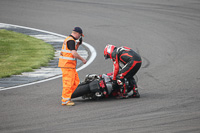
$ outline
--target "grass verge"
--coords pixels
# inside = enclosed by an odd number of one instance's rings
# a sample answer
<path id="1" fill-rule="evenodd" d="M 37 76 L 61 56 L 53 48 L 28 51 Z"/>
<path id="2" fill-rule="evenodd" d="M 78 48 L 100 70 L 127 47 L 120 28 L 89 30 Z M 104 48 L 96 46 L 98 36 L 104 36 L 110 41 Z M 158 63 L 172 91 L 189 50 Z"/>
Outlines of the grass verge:
<path id="1" fill-rule="evenodd" d="M 36 69 L 41 67 L 42 66 L 46 66 L 51 59 L 53 59 L 54 55 L 54 49 L 51 45 L 46 43 L 43 41 L 30 36 L 19 33 L 18 33 L 11 31 L 4 30 L 0 30 L 0 78 L 12 76 L 11 75 L 21 74 L 23 72 L 33 71 L 33 69 Z"/>

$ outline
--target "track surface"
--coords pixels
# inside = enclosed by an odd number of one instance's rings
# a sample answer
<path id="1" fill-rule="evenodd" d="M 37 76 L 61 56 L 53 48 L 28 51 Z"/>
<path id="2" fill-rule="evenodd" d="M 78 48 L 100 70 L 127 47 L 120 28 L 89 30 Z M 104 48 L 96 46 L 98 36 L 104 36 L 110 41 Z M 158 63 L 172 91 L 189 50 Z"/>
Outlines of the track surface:
<path id="1" fill-rule="evenodd" d="M 78 1 L 62 0 L 4 0 L 0 0 L 0 22 L 26 26 L 54 32 L 65 35 L 69 34 L 74 26 L 78 26 L 82 27 L 85 35 L 84 41 L 94 46 L 97 52 L 97 58 L 90 66 L 79 72 L 80 79 L 83 80 L 84 76 L 89 73 L 104 73 L 112 71 L 112 65 L 111 61 L 104 61 L 103 56 L 103 49 L 108 42 L 118 46 L 125 45 L 131 47 L 141 54 L 143 58 L 143 64 L 141 69 L 138 74 L 139 82 L 141 97 L 140 99 L 132 99 L 120 100 L 110 99 L 99 101 L 82 100 L 81 98 L 74 99 L 76 106 L 72 107 L 64 107 L 60 105 L 60 97 L 62 89 L 61 78 L 52 81 L 25 87 L 0 92 L 0 133 L 17 132 L 27 132 L 31 133 L 40 132 L 57 133 L 70 132 L 80 132 L 84 133 L 95 132 L 111 132 L 158 133 L 200 133 L 200 124 L 200 73 L 199 69 L 200 63 L 200 1 L 196 0 L 138 0 L 108 0 L 104 1 L 92 0 L 82 0 Z"/>

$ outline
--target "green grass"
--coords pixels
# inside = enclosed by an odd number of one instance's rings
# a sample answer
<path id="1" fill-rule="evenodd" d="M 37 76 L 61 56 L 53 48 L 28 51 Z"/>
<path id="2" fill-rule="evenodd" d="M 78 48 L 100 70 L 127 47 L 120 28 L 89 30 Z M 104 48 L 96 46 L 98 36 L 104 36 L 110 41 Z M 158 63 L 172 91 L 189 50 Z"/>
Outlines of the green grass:
<path id="1" fill-rule="evenodd" d="M 33 71 L 33 69 L 35 69 L 48 65 L 49 60 L 54 58 L 54 49 L 51 45 L 46 43 L 43 41 L 30 36 L 19 33 L 18 33 L 11 31 L 4 30 L 0 30 L 0 78 L 7 77 L 8 77 L 12 75 L 20 74 L 23 72 Z"/>

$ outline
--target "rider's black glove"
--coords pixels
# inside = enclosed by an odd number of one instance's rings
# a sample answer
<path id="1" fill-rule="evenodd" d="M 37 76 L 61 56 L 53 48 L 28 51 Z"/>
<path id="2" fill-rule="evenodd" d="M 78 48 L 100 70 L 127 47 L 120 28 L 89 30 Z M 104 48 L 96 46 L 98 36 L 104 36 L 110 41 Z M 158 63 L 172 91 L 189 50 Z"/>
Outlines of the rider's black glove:
<path id="1" fill-rule="evenodd" d="M 82 43 L 82 35 L 79 40 L 79 45 L 83 44 Z"/>
<path id="2" fill-rule="evenodd" d="M 114 89 L 118 88 L 118 85 L 116 80 L 113 80 L 112 85 L 113 89 Z"/>

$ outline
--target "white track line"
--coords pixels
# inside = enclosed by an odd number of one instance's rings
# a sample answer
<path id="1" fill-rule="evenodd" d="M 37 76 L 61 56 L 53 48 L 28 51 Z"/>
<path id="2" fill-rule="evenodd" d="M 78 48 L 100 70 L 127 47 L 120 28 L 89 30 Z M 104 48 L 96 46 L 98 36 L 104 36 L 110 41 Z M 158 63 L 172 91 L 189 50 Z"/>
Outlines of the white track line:
<path id="1" fill-rule="evenodd" d="M 83 42 L 84 47 L 85 46 L 90 50 L 91 54 L 89 59 L 86 64 L 83 65 L 76 70 L 79 71 L 85 68 L 92 63 L 94 59 L 95 59 L 97 54 L 95 49 L 90 44 Z M 58 75 L 60 76 L 57 76 L 50 78 L 34 82 L 21 85 L 19 85 L 11 87 L 0 89 L 0 91 L 8 90 L 21 87 L 27 86 L 35 84 L 41 83 L 52 80 L 62 77 L 62 75 Z M 33 28 L 27 27 L 16 25 L 1 23 L 0 24 L 0 25 L 11 26 L 19 28 L 22 28 L 36 31 L 43 32 L 50 34 L 56 35 L 57 36 L 66 38 L 68 36 L 66 36 L 59 34 L 55 33 L 42 30 Z"/>

